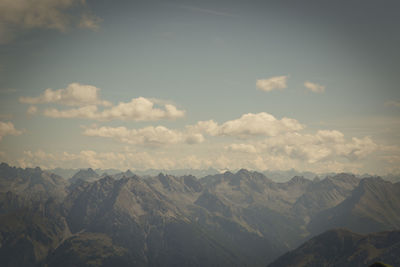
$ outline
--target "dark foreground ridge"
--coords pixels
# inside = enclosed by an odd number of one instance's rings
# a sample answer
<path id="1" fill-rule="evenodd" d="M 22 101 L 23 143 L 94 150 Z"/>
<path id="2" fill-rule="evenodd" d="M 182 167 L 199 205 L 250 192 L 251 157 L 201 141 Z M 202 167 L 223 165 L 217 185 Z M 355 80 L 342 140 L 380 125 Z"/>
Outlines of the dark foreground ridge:
<path id="1" fill-rule="evenodd" d="M 354 233 L 344 229 L 337 229 L 328 231 L 311 239 L 296 249 L 285 254 L 269 265 L 269 267 L 288 266 L 298 267 L 305 266 L 359 267 L 366 266 L 378 267 L 379 266 L 390 266 L 384 263 L 389 262 L 394 266 L 400 266 L 400 231 L 391 231 L 375 233 L 364 235 Z"/>
<path id="2" fill-rule="evenodd" d="M 177 177 L 163 174 L 150 177 L 140 177 L 128 172 L 99 176 L 90 169 L 80 171 L 73 179 L 68 180 L 39 168 L 15 168 L 3 163 L 0 168 L 0 262 L 5 266 L 266 266 L 282 255 L 314 236 L 333 228 L 345 227 L 360 234 L 337 230 L 331 233 L 342 233 L 349 255 L 365 254 L 361 248 L 371 248 L 368 260 L 379 259 L 384 250 L 397 252 L 399 245 L 387 246 L 383 234 L 363 236 L 367 233 L 400 229 L 400 184 L 388 182 L 376 177 L 360 179 L 350 174 L 340 174 L 320 179 L 310 180 L 297 176 L 285 183 L 276 183 L 260 173 L 241 170 L 236 173 L 227 172 L 198 179 L 190 175 Z M 342 243 L 335 241 L 335 234 L 321 234 L 332 238 L 339 252 Z M 398 259 L 385 257 L 386 263 L 396 266 Z M 367 264 L 364 258 L 353 256 L 354 263 Z M 398 239 L 398 231 L 386 235 L 391 241 Z M 315 251 L 315 257 L 322 258 L 318 253 L 325 243 L 321 241 Z M 363 240 L 378 240 L 359 247 L 359 242 Z"/>

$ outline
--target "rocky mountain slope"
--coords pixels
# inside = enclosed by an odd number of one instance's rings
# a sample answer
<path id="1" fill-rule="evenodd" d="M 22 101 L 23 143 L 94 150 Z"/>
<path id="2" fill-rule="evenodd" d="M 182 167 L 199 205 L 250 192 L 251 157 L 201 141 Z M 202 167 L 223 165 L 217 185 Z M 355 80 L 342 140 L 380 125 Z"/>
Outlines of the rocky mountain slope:
<path id="1" fill-rule="evenodd" d="M 350 196 L 336 206 L 322 211 L 314 217 L 308 226 L 309 230 L 314 233 L 318 233 L 331 228 L 340 227 L 344 227 L 362 233 L 372 232 L 396 229 L 400 229 L 400 183 L 393 184 L 378 177 L 363 178 L 357 187 L 352 191 Z"/>
<path id="2" fill-rule="evenodd" d="M 369 266 L 376 262 L 383 262 L 395 266 L 400 266 L 400 231 L 394 231 L 382 232 L 364 235 L 354 233 L 344 229 L 335 229 L 323 233 L 313 238 L 296 249 L 287 253 L 276 260 L 268 266 L 271 267 L 281 267 L 290 266 L 294 267 L 317 266 L 348 267 L 360 267 Z"/>
<path id="3" fill-rule="evenodd" d="M 162 174 L 143 178 L 127 172 L 111 176 L 94 177 L 91 169 L 80 171 L 72 184 L 58 176 L 38 169 L 20 169 L 0 164 L 0 260 L 10 266 L 101 266 L 126 266 L 130 265 L 141 266 L 265 266 L 284 253 L 294 248 L 314 235 L 331 228 L 346 227 L 354 231 L 361 229 L 365 232 L 369 231 L 398 229 L 400 212 L 398 185 L 372 177 L 361 180 L 350 174 L 340 174 L 320 179 L 310 180 L 297 176 L 284 183 L 276 183 L 260 173 L 241 170 L 236 173 L 227 172 L 208 176 L 201 179 L 188 175 L 179 177 Z M 360 228 L 360 219 L 366 222 L 364 228 Z M 15 258 L 22 250 L 24 257 Z M 96 179 L 85 179 L 90 176 Z"/>

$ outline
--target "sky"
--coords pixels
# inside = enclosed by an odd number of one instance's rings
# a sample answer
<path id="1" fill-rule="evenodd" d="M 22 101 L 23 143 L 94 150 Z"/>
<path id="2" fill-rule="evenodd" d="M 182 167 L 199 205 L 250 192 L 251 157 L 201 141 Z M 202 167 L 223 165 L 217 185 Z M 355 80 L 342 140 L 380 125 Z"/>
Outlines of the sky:
<path id="1" fill-rule="evenodd" d="M 400 73 L 400 4 L 397 0 L 297 1 L 177 1 L 43 0 L 0 0 L 0 160 L 19 167 L 66 168 L 110 168 L 138 170 L 155 169 L 201 169 L 236 170 L 242 168 L 253 170 L 295 170 L 318 172 L 346 172 L 378 174 L 400 173 L 400 91 L 398 78 Z"/>

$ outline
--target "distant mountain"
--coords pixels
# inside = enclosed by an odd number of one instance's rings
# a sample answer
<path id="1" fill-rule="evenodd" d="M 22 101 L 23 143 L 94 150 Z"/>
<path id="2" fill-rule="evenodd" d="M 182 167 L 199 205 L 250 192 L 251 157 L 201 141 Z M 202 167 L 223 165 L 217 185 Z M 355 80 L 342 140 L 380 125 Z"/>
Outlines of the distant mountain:
<path id="1" fill-rule="evenodd" d="M 22 198 L 31 201 L 36 201 L 45 200 L 51 197 L 58 199 L 65 197 L 67 193 L 65 189 L 67 182 L 59 176 L 42 170 L 39 167 L 22 169 L 22 168 L 11 167 L 5 163 L 0 163 L 0 194 L 10 191 Z"/>
<path id="2" fill-rule="evenodd" d="M 284 267 L 289 266 L 293 267 L 320 266 L 345 267 L 362 267 L 371 265 L 376 262 L 383 262 L 395 266 L 400 266 L 400 231 L 395 231 L 375 233 L 366 235 L 357 234 L 343 229 L 331 230 L 317 236 L 306 242 L 298 248 L 283 255 L 268 266 L 271 267 Z"/>
<path id="3" fill-rule="evenodd" d="M 304 172 L 298 171 L 294 169 L 289 169 L 291 170 L 278 171 L 280 170 L 266 170 L 262 172 L 265 176 L 276 182 L 286 182 L 290 180 L 292 178 L 296 176 L 305 178 L 311 180 L 318 176 L 318 174 L 311 172 Z"/>
<path id="4" fill-rule="evenodd" d="M 222 239 L 216 239 L 212 232 L 193 221 L 185 214 L 166 196 L 155 190 L 155 183 L 135 177 L 116 180 L 110 177 L 106 177 L 95 182 L 77 187 L 66 199 L 66 207 L 68 211 L 67 220 L 73 233 L 78 234 L 82 231 L 101 233 L 111 237 L 115 246 L 125 248 L 128 253 L 127 257 L 138 266 L 194 266 L 241 266 L 245 261 L 230 248 L 231 244 Z M 177 189 L 187 187 L 173 177 L 160 175 L 157 179 L 169 190 L 174 190 L 173 184 L 177 185 Z M 63 266 L 61 261 L 56 266 Z M 169 179 L 174 180 L 169 183 Z"/>
<path id="5" fill-rule="evenodd" d="M 82 169 L 66 168 L 56 168 L 52 169 L 49 169 L 47 170 L 48 172 L 56 174 L 66 179 L 68 179 L 72 178 L 75 174 L 81 170 Z M 97 169 L 93 170 L 99 175 L 103 175 L 101 174 L 106 173 L 109 175 L 113 175 L 121 172 L 120 170 L 114 169 Z"/>
<path id="6" fill-rule="evenodd" d="M 109 176 L 113 177 L 115 179 L 120 179 L 126 177 L 133 177 L 135 175 L 132 171 L 128 169 L 127 171 L 123 172 L 119 172 L 112 175 L 107 174 L 109 173 L 103 173 L 105 174 L 101 175 L 102 177 Z"/>
<path id="7" fill-rule="evenodd" d="M 47 169 L 48 172 L 53 173 L 59 176 L 64 178 L 65 179 L 69 179 L 80 170 L 78 169 L 69 169 L 59 168 L 55 168 L 53 169 Z"/>
<path id="8" fill-rule="evenodd" d="M 142 176 L 155 176 L 161 173 L 165 173 L 170 175 L 179 176 L 192 175 L 198 177 L 203 177 L 208 175 L 212 175 L 220 173 L 217 169 L 211 168 L 206 169 L 178 169 L 174 170 L 156 169 L 139 170 L 129 171 L 137 175 Z M 66 179 L 72 178 L 75 174 L 82 169 L 73 169 L 55 168 L 47 170 L 48 172 L 56 174 Z M 103 177 L 107 175 L 113 176 L 118 175 L 125 173 L 120 170 L 116 169 L 101 169 L 99 168 L 94 170 L 97 174 Z"/>
<path id="9" fill-rule="evenodd" d="M 134 170 L 134 174 L 141 176 L 155 176 L 161 173 L 177 176 L 181 176 L 192 175 L 200 178 L 208 175 L 212 175 L 220 173 L 217 169 L 211 168 L 207 168 L 209 169 L 178 169 L 172 170 L 158 169 L 138 170 Z"/>
<path id="10" fill-rule="evenodd" d="M 90 182 L 98 180 L 100 177 L 100 175 L 90 168 L 86 169 L 83 169 L 79 170 L 75 175 L 74 174 L 70 180 L 71 183 L 75 183 L 78 181 L 86 182 Z"/>
<path id="11" fill-rule="evenodd" d="M 381 177 L 384 178 L 382 179 L 389 181 L 393 183 L 397 183 L 400 182 L 400 174 L 389 174 Z"/>
<path id="12" fill-rule="evenodd" d="M 313 218 L 308 226 L 311 232 L 315 233 L 319 233 L 331 228 L 343 227 L 355 231 L 363 233 L 374 232 L 395 229 L 400 229 L 400 183 L 393 184 L 378 177 L 366 178 L 362 179 L 357 187 L 352 191 L 350 196 L 336 206 L 322 211 Z"/>
<path id="13" fill-rule="evenodd" d="M 298 216 L 308 221 L 319 212 L 330 208 L 334 207 L 350 196 L 355 187 L 360 183 L 360 179 L 351 174 L 342 173 L 333 176 L 329 176 L 322 180 L 316 180 L 309 185 L 300 197 L 296 201 L 293 206 L 293 212 Z"/>

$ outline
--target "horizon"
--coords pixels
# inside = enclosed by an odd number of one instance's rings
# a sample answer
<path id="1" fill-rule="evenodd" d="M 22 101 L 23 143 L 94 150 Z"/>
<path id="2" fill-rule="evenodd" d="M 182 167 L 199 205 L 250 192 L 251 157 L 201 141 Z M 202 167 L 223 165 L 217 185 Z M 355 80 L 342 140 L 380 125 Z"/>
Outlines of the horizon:
<path id="1" fill-rule="evenodd" d="M 278 181 L 288 181 L 296 177 L 302 177 L 308 180 L 312 180 L 316 178 L 320 178 L 324 179 L 330 177 L 344 174 L 349 175 L 353 175 L 356 177 L 360 178 L 379 177 L 383 179 L 392 176 L 397 176 L 397 174 L 389 173 L 385 175 L 380 175 L 368 173 L 338 172 L 331 172 L 319 173 L 307 171 L 299 171 L 295 169 L 281 170 L 255 170 L 243 168 L 237 169 L 226 169 L 220 170 L 212 168 L 206 169 L 173 169 L 169 170 L 161 169 L 151 169 L 139 170 L 127 169 L 125 170 L 109 168 L 111 169 L 94 168 L 89 167 L 85 168 L 64 168 L 58 167 L 50 169 L 42 168 L 39 166 L 35 166 L 23 168 L 19 166 L 13 166 L 5 162 L 1 162 L 0 165 L 5 164 L 12 168 L 31 169 L 39 168 L 40 170 L 56 174 L 64 178 L 69 179 L 80 171 L 93 170 L 101 179 L 104 175 L 110 176 L 127 172 L 131 172 L 135 175 L 142 176 L 140 175 L 152 176 L 156 176 L 161 174 L 166 175 L 176 176 L 176 177 L 189 175 L 197 178 L 198 179 L 205 178 L 206 176 L 210 176 L 228 173 L 236 174 L 242 171 L 246 171 L 252 173 L 258 173 L 263 175 L 267 178 Z M 62 171 L 74 171 L 70 177 L 66 177 L 60 174 Z M 209 173 L 203 176 L 198 176 L 195 172 L 206 172 L 209 171 Z M 295 173 L 288 176 L 287 173 Z M 269 177 L 267 173 L 274 176 Z M 186 171 L 194 171 L 191 173 Z M 109 173 L 106 171 L 112 171 Z"/>
<path id="2" fill-rule="evenodd" d="M 51 5 L 42 0 L 34 7 L 24 0 L 16 4 L 6 1 L 0 4 L 0 159 L 11 166 L 72 169 L 165 170 L 215 170 L 290 171 L 322 173 L 346 173 L 379 175 L 400 174 L 400 91 L 398 87 L 398 73 L 400 61 L 399 2 L 391 0 L 380 3 L 370 0 L 361 3 L 341 1 L 323 3 L 307 0 L 301 3 L 288 1 L 204 1 L 200 3 L 193 1 L 66 1 L 54 0 Z"/>

